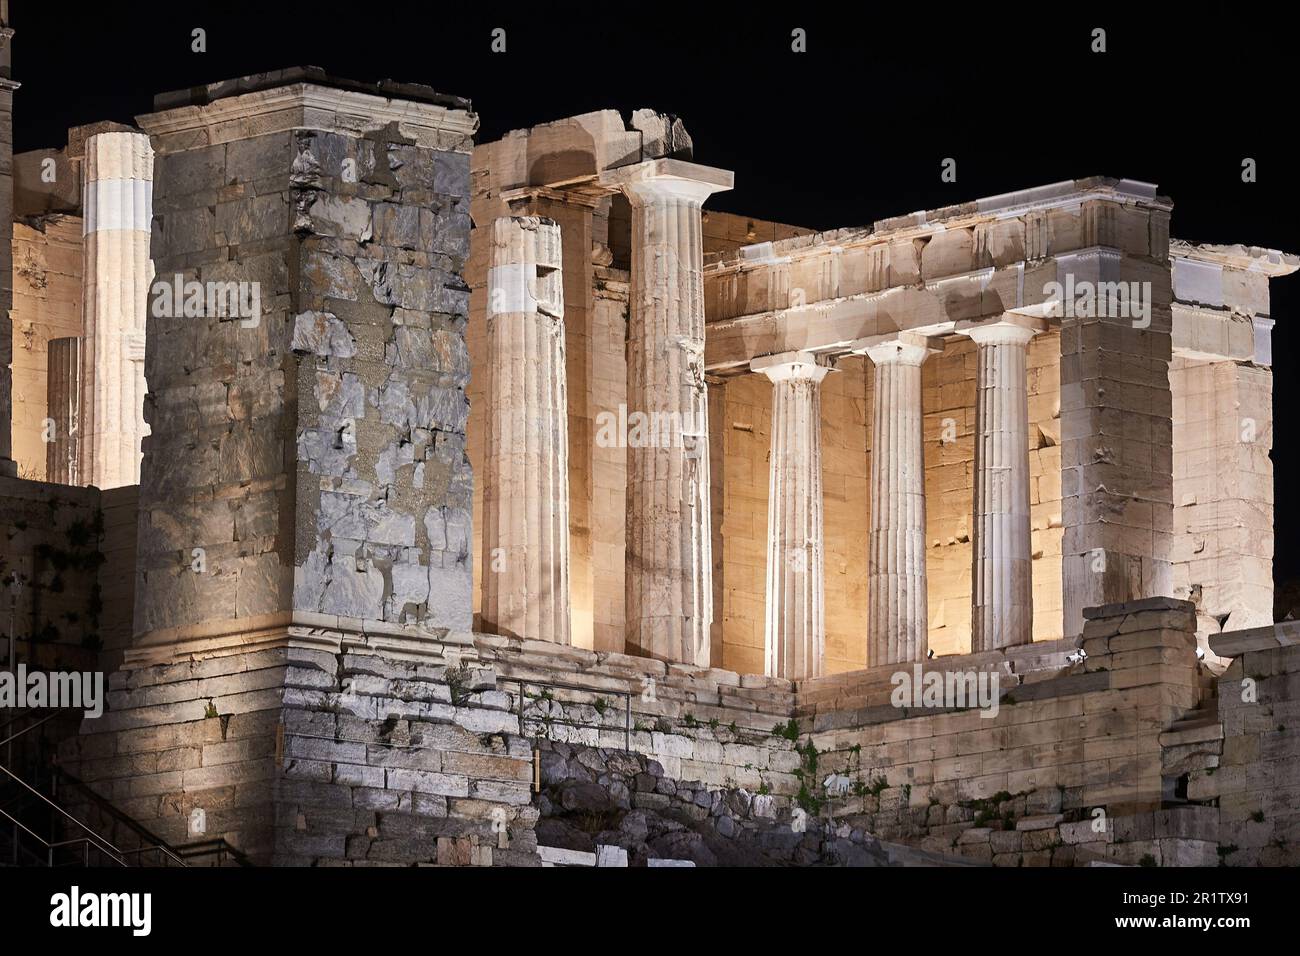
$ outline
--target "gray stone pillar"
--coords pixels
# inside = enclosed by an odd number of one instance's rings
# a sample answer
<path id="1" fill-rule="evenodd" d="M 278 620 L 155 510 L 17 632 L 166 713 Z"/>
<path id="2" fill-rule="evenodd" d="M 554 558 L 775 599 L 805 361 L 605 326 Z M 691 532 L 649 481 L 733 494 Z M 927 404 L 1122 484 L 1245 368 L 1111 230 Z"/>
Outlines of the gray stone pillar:
<path id="1" fill-rule="evenodd" d="M 822 676 L 825 650 L 823 519 L 820 383 L 831 369 L 819 364 L 813 354 L 795 352 L 752 360 L 751 369 L 765 375 L 773 384 L 768 521 L 768 539 L 765 650 L 767 676 L 795 679 Z"/>
<path id="2" fill-rule="evenodd" d="M 1169 377 L 1172 288 L 1167 245 L 1154 244 L 1149 258 L 1119 252 L 1123 239 L 1103 231 L 1097 249 L 1056 257 L 1056 281 L 1063 290 L 1091 285 L 1095 297 L 1056 303 L 1061 319 L 1061 423 L 1063 554 L 1063 634 L 1068 637 L 1082 633 L 1084 609 L 1173 593 L 1171 554 L 1173 515 L 1172 395 Z M 1150 210 L 1151 235 L 1167 235 L 1168 211 Z M 1120 220 L 1101 203 L 1091 214 L 1100 223 Z M 1133 298 L 1121 298 L 1111 289 L 1137 289 Z"/>
<path id="3" fill-rule="evenodd" d="M 46 448 L 46 481 L 76 486 L 80 484 L 78 467 L 79 427 L 81 393 L 80 382 L 81 363 L 80 338 L 66 337 L 48 340 L 47 365 L 47 406 L 52 432 L 48 437 Z"/>
<path id="4" fill-rule="evenodd" d="M 1032 642 L 1032 543 L 1030 513 L 1030 475 L 1028 437 L 1027 346 L 1032 337 L 1047 325 L 1040 320 L 1008 315 L 965 331 L 978 346 L 972 540 L 972 653 Z"/>
<path id="5" fill-rule="evenodd" d="M 147 135 L 130 132 L 104 132 L 89 137 L 84 146 L 83 337 L 81 382 L 85 398 L 80 430 L 80 471 L 86 484 L 106 489 L 140 483 L 141 440 L 148 430 L 144 420 L 144 352 L 145 318 L 153 272 L 150 250 L 153 180 L 153 153 Z"/>
<path id="6" fill-rule="evenodd" d="M 570 644 L 568 432 L 560 227 L 551 220 L 536 217 L 503 217 L 493 221 L 488 280 L 485 440 L 483 483 L 482 621 L 486 630 L 514 637 Z"/>
<path id="7" fill-rule="evenodd" d="M 12 456 L 12 336 L 13 276 L 12 241 L 13 207 L 13 128 L 12 117 L 13 95 L 20 85 L 11 78 L 11 45 L 14 32 L 9 25 L 8 2 L 4 0 L 0 5 L 0 475 L 16 476 L 17 468 Z"/>
<path id="8" fill-rule="evenodd" d="M 868 570 L 868 667 L 924 659 L 928 643 L 925 480 L 923 459 L 921 365 L 937 347 L 931 340 L 903 333 L 862 347 L 874 366 L 874 398 L 870 476 L 871 516 Z"/>
<path id="9" fill-rule="evenodd" d="M 466 102 L 415 86 L 367 91 L 337 85 L 314 71 L 290 71 L 159 97 L 160 110 L 138 120 L 153 137 L 157 168 L 153 256 L 158 273 L 147 318 L 148 434 L 141 480 L 135 655 L 158 645 L 171 653 L 309 626 L 408 642 L 471 628 L 471 472 L 465 453 L 468 292 L 460 275 L 468 249 L 468 152 L 476 121 Z"/>
<path id="10" fill-rule="evenodd" d="M 602 181 L 623 189 L 632 207 L 632 285 L 628 343 L 628 414 L 645 417 L 644 441 L 629 436 L 626 586 L 627 644 L 630 651 L 663 660 L 709 666 L 712 613 L 709 450 L 704 355 L 704 313 L 701 209 L 707 196 L 732 186 L 732 173 L 677 160 L 658 159 L 618 169 L 602 176 Z"/>

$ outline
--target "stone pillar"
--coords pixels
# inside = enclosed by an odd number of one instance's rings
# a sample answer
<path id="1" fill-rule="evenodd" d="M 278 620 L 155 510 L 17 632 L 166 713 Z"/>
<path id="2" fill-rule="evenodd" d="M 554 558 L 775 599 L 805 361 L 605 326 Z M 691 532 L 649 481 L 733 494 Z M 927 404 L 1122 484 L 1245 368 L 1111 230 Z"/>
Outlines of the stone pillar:
<path id="1" fill-rule="evenodd" d="M 667 661 L 709 666 L 712 611 L 709 457 L 706 384 L 704 378 L 704 313 L 701 208 L 708 195 L 732 187 L 732 173 L 677 160 L 659 159 L 621 168 L 603 175 L 602 182 L 622 188 L 632 208 L 632 285 L 628 345 L 628 500 L 626 582 L 627 646 L 632 652 Z M 633 415 L 644 425 L 639 439 Z"/>
<path id="2" fill-rule="evenodd" d="M 1032 642 L 1032 553 L 1026 364 L 1028 343 L 1045 325 L 1044 321 L 1010 315 L 965 330 L 977 346 L 977 383 L 972 528 L 972 653 Z"/>
<path id="3" fill-rule="evenodd" d="M 147 433 L 143 410 L 145 394 L 144 345 L 146 311 L 153 271 L 150 249 L 152 206 L 153 154 L 147 135 L 130 132 L 105 132 L 88 137 L 85 146 L 84 175 L 83 313 L 82 382 L 85 396 L 80 432 L 80 472 L 85 483 L 105 489 L 140 483 L 141 438 Z"/>
<path id="4" fill-rule="evenodd" d="M 75 336 L 48 340 L 47 400 L 48 416 L 54 426 L 46 445 L 46 481 L 70 485 L 79 485 L 78 456 L 78 430 L 81 392 L 80 385 L 80 339 Z"/>
<path id="5" fill-rule="evenodd" d="M 560 227 L 551 220 L 538 217 L 502 217 L 492 223 L 486 330 L 486 426 L 483 481 L 482 623 L 487 630 L 502 635 L 567 644 L 572 643 L 569 580 L 569 458 Z"/>
<path id="6" fill-rule="evenodd" d="M 870 478 L 871 518 L 868 563 L 868 667 L 924 659 L 927 648 L 926 517 L 923 455 L 921 365 L 931 352 L 939 350 L 929 339 L 905 333 L 863 346 L 874 367 L 874 398 Z"/>
<path id="7" fill-rule="evenodd" d="M 1069 638 L 1082 632 L 1084 608 L 1171 594 L 1173 587 L 1171 557 L 1173 516 L 1172 394 L 1170 384 L 1172 290 L 1167 239 L 1153 240 L 1150 257 L 1118 251 L 1125 243 L 1109 205 L 1101 202 L 1088 218 L 1105 226 L 1096 230 L 1097 249 L 1056 257 L 1054 279 L 1060 292 L 1090 285 L 1096 295 L 1057 303 L 1061 318 L 1061 422 L 1063 557 L 1063 635 Z M 1150 235 L 1167 237 L 1168 210 L 1150 210 Z M 1114 289 L 1135 290 L 1125 301 Z"/>
<path id="8" fill-rule="evenodd" d="M 820 383 L 831 369 L 819 364 L 813 354 L 794 352 L 752 360 L 751 370 L 763 373 L 773 383 L 768 524 L 765 649 L 766 676 L 794 679 L 822 676 L 824 662 L 825 638 Z"/>
<path id="9" fill-rule="evenodd" d="M 12 114 L 13 94 L 21 85 L 11 79 L 11 44 L 14 32 L 9 25 L 8 0 L 0 0 L 0 475 L 15 476 L 18 470 L 12 456 L 12 327 L 10 314 L 13 304 L 12 228 L 13 224 L 13 135 Z"/>
<path id="10" fill-rule="evenodd" d="M 226 642 L 247 643 L 249 633 L 273 634 L 291 623 L 387 634 L 393 643 L 470 630 L 472 474 L 465 453 L 468 294 L 461 277 L 470 232 L 468 152 L 476 121 L 466 102 L 420 87 L 354 88 L 307 67 L 159 97 L 159 110 L 138 120 L 153 137 L 157 166 L 153 255 L 160 278 L 148 309 L 148 434 L 142 470 L 134 657 Z M 181 309 L 167 300 L 179 273 L 185 292 Z"/>

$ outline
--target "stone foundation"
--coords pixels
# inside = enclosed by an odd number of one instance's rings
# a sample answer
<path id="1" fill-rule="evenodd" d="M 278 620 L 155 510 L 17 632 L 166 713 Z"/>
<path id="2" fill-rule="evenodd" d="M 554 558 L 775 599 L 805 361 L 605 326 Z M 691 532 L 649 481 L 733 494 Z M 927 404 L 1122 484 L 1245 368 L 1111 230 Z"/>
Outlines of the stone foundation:
<path id="1" fill-rule="evenodd" d="M 679 789 L 746 806 L 761 796 L 764 821 L 823 821 L 822 836 L 845 828 L 945 858 L 1012 866 L 1118 863 L 1133 865 L 1279 864 L 1297 861 L 1295 775 L 1300 771 L 1293 703 L 1300 661 L 1287 633 L 1244 632 L 1219 638 L 1218 652 L 1235 662 L 1218 681 L 1196 660 L 1195 611 L 1187 602 L 1153 599 L 1091 610 L 1081 646 L 1070 640 L 929 660 L 923 672 L 998 674 L 997 715 L 975 708 L 895 707 L 893 667 L 792 683 L 487 635 L 461 641 L 430 641 L 419 658 L 380 650 L 381 639 L 302 631 L 284 646 L 135 669 L 114 677 L 109 713 L 64 747 L 63 765 L 166 840 L 185 843 L 190 812 L 205 809 L 208 837 L 222 836 L 260 862 L 300 865 L 449 863 L 533 865 L 540 802 L 533 788 L 535 750 L 548 787 L 562 783 L 546 754 L 600 750 L 602 762 L 629 752 L 654 763 L 674 794 L 655 785 L 628 799 L 629 809 L 665 810 Z M 1259 700 L 1243 705 L 1228 699 L 1244 674 L 1254 678 Z"/>

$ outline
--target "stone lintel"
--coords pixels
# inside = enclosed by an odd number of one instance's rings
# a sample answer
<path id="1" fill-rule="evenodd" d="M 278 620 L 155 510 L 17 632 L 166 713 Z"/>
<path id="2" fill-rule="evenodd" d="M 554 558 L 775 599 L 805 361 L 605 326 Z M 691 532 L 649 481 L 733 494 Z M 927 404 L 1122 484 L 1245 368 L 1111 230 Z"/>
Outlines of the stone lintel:
<path id="1" fill-rule="evenodd" d="M 1274 650 L 1281 648 L 1300 646 L 1300 621 L 1283 621 L 1272 625 L 1211 635 L 1209 639 L 1209 644 L 1214 653 L 1222 657 L 1235 657 L 1248 652 Z"/>
<path id="2" fill-rule="evenodd" d="M 1192 602 L 1164 596 L 1158 596 L 1083 608 L 1082 615 L 1085 620 L 1092 620 L 1127 615 L 1144 611 L 1174 610 L 1195 613 L 1196 607 Z"/>
<path id="3" fill-rule="evenodd" d="M 165 152 L 184 151 L 292 129 L 309 129 L 360 136 L 396 123 L 399 131 L 420 146 L 469 153 L 478 122 L 467 101 L 435 94 L 421 99 L 407 98 L 402 94 L 413 86 L 374 87 L 372 91 L 327 84 L 328 78 L 309 82 L 290 82 L 286 85 L 250 84 L 246 90 L 242 80 L 210 85 L 188 100 L 177 94 L 164 94 L 155 100 L 158 111 L 135 118 L 142 129 L 155 139 L 155 148 Z"/>
<path id="4" fill-rule="evenodd" d="M 1170 242 L 1170 258 L 1213 263 L 1226 268 L 1252 272 L 1261 272 L 1272 278 L 1293 273 L 1300 269 L 1300 255 L 1284 252 L 1280 250 L 1241 244 L 1199 244 L 1175 239 Z"/>
<path id="5" fill-rule="evenodd" d="M 613 194 L 616 190 L 600 185 L 594 175 L 566 184 L 553 184 L 545 186 L 526 186 L 501 191 L 500 198 L 514 211 L 531 209 L 532 205 L 540 200 L 566 205 L 596 209 L 606 196 Z"/>

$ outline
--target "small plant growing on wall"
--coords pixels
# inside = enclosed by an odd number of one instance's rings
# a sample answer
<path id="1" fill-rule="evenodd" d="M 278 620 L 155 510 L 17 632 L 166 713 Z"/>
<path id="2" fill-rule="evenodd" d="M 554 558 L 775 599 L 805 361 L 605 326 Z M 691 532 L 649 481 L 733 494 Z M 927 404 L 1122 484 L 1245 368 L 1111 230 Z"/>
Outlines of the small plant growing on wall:
<path id="1" fill-rule="evenodd" d="M 798 722 L 793 718 L 790 718 L 788 722 L 784 724 L 777 723 L 773 729 L 773 735 L 779 737 L 786 739 L 792 742 L 797 742 L 799 734 Z"/>
<path id="2" fill-rule="evenodd" d="M 456 706 L 462 706 L 468 701 L 470 694 L 468 686 L 469 675 L 468 668 L 462 663 L 446 668 L 444 679 L 448 685 L 451 701 Z"/>

